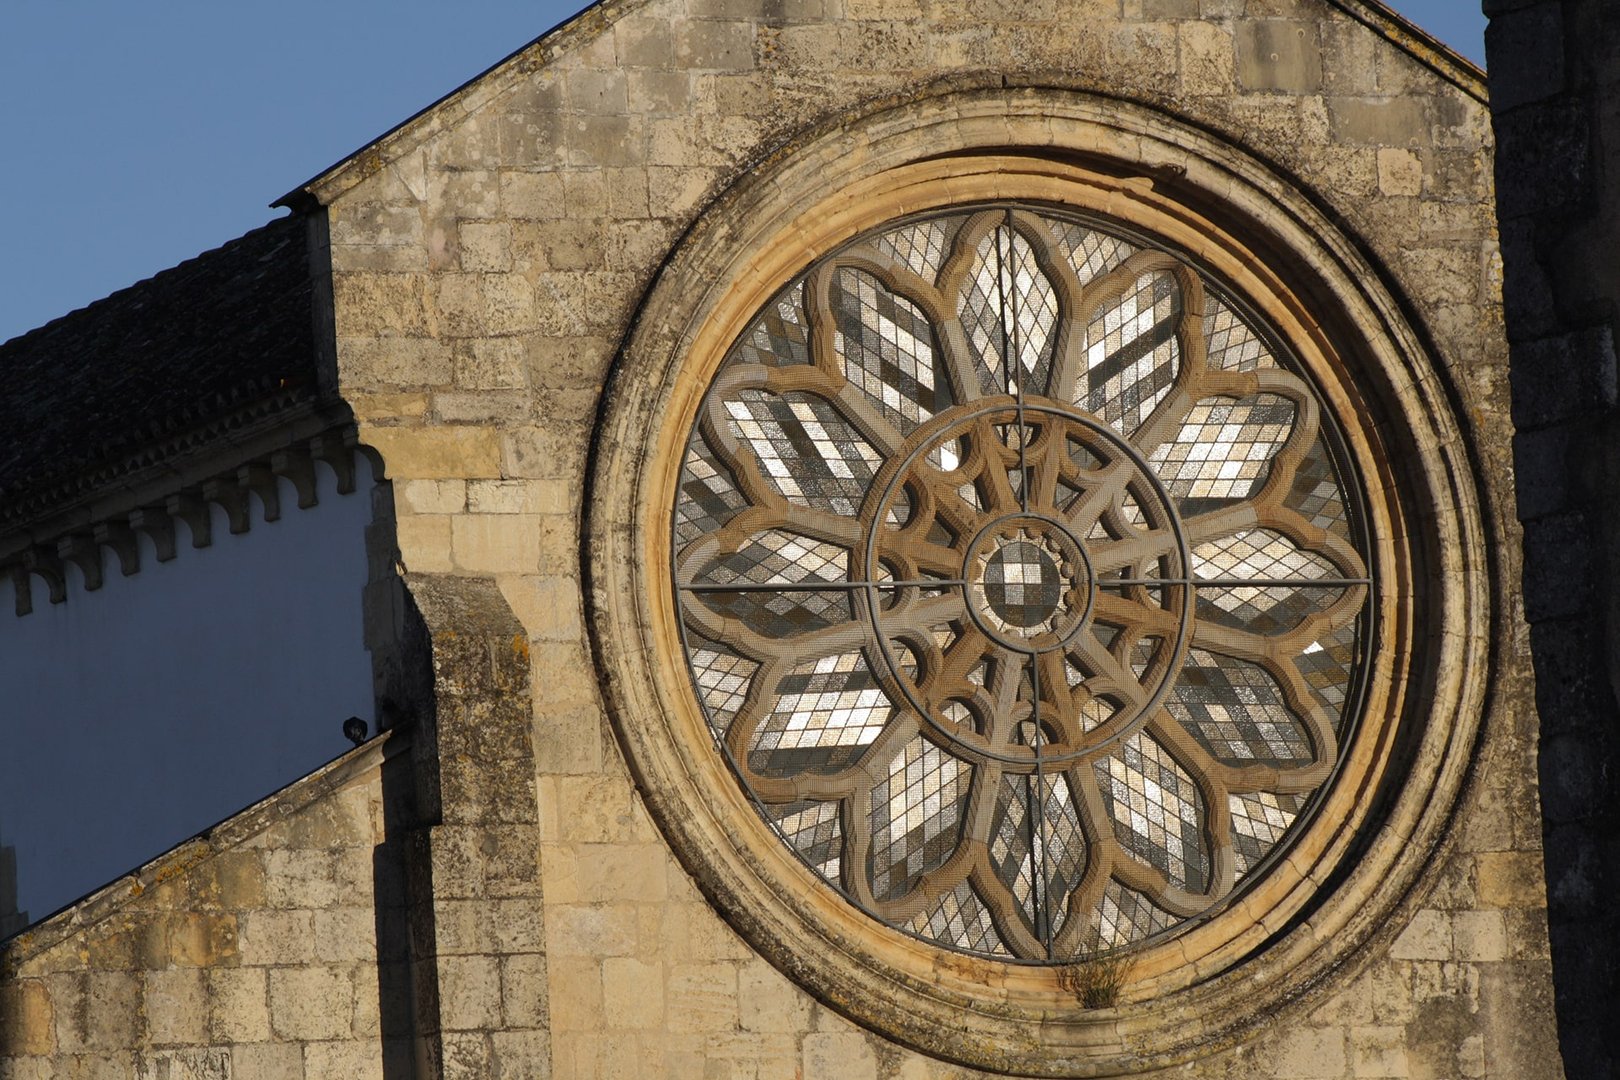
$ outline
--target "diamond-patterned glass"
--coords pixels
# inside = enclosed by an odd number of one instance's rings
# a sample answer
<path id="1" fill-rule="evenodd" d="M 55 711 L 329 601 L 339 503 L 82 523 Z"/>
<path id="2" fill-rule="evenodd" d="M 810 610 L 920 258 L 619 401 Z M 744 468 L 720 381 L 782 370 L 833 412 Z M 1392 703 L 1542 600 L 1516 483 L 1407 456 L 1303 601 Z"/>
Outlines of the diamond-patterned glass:
<path id="1" fill-rule="evenodd" d="M 1091 915 L 1090 927 L 1081 951 L 1082 955 L 1119 949 L 1143 940 L 1170 928 L 1177 921 L 1172 914 L 1154 904 L 1140 892 L 1115 881 L 1110 881 L 1105 889 L 1102 903 Z"/>
<path id="2" fill-rule="evenodd" d="M 999 226 L 980 239 L 973 271 L 964 283 L 960 303 L 961 318 L 984 375 L 991 380 L 984 388 L 986 393 L 1014 392 L 1013 378 L 1027 379 L 1033 387 L 1045 387 L 1057 315 L 1057 297 L 1026 238 L 1019 231 Z M 1016 346 L 1017 365 L 1006 363 Z"/>
<path id="3" fill-rule="evenodd" d="M 905 266 L 917 275 L 930 281 L 937 277 L 945 257 L 948 227 L 952 232 L 962 219 L 935 219 L 902 227 L 875 237 L 872 243 L 877 250 Z"/>
<path id="4" fill-rule="evenodd" d="M 1089 854 L 1079 814 L 1067 777 L 1059 775 L 1042 777 L 1040 803 L 1044 823 L 1037 852 L 1043 870 L 1045 914 L 1051 924 L 1050 932 L 1054 935 L 1061 931 L 1067 918 L 1069 894 L 1079 885 L 1089 864 Z"/>
<path id="5" fill-rule="evenodd" d="M 1182 299 L 1173 277 L 1163 272 L 1141 276 L 1119 301 L 1100 310 L 1086 329 L 1086 370 L 1075 401 L 1128 436 L 1134 432 L 1171 387 L 1180 363 L 1180 347 L 1175 334 L 1182 315 Z"/>
<path id="6" fill-rule="evenodd" d="M 689 637 L 689 653 L 694 678 L 712 729 L 719 738 L 723 738 L 745 701 L 754 674 L 759 668 L 758 663 L 738 655 L 721 644 L 709 641 L 694 634 Z"/>
<path id="7" fill-rule="evenodd" d="M 1260 666 L 1193 648 L 1167 705 L 1169 712 L 1221 763 L 1238 766 L 1252 764 L 1291 765 L 1313 760 L 1311 741 L 1302 723 L 1288 710 L 1276 680 Z"/>
<path id="8" fill-rule="evenodd" d="M 962 882 L 951 891 L 942 895 L 938 903 L 916 916 L 910 924 L 910 929 L 921 936 L 948 943 L 965 951 L 1007 956 L 1008 952 L 996 932 L 989 912 L 967 882 Z"/>
<path id="9" fill-rule="evenodd" d="M 1272 530 L 1253 529 L 1238 532 L 1229 537 L 1196 546 L 1192 551 L 1194 575 L 1200 578 L 1313 579 L 1339 576 L 1333 564 L 1321 555 L 1301 550 L 1285 536 Z"/>
<path id="10" fill-rule="evenodd" d="M 1344 500 L 1343 490 L 1332 466 L 1325 439 L 1318 439 L 1304 457 L 1296 472 L 1294 483 L 1283 504 L 1298 512 L 1313 524 L 1342 538 L 1350 538 L 1350 528 Z"/>
<path id="11" fill-rule="evenodd" d="M 1204 329 L 1208 362 L 1211 367 L 1218 370 L 1249 371 L 1276 366 L 1275 360 L 1266 346 L 1253 331 L 1219 295 L 1211 294 L 1206 297 L 1206 309 Z"/>
<path id="12" fill-rule="evenodd" d="M 1295 405 L 1287 399 L 1267 393 L 1237 400 L 1213 398 L 1195 404 L 1175 438 L 1154 451 L 1150 459 L 1172 496 L 1181 499 L 1241 499 L 1252 495 L 1264 482 L 1272 458 L 1287 441 L 1294 427 Z"/>
<path id="13" fill-rule="evenodd" d="M 831 884 L 840 888 L 843 838 L 837 802 L 801 801 L 785 805 L 766 807 L 767 815 L 793 850 Z"/>
<path id="14" fill-rule="evenodd" d="M 757 730 L 748 751 L 750 769 L 762 776 L 792 776 L 808 772 L 819 774 L 836 773 L 858 760 L 883 731 L 895 710 L 860 652 L 832 656 L 799 664 L 782 680 L 771 711 Z"/>
<path id="15" fill-rule="evenodd" d="M 1265 636 L 1285 634 L 1295 629 L 1305 620 L 1331 607 L 1343 594 L 1343 588 L 1263 587 L 1222 587 L 1200 586 L 1197 596 L 1199 617 L 1212 623 Z"/>
<path id="16" fill-rule="evenodd" d="M 845 377 L 874 401 L 883 414 L 905 435 L 952 403 L 947 375 L 938 369 L 938 352 L 932 329 L 917 306 L 886 289 L 873 275 L 848 268 L 836 272 L 831 300 L 836 329 L 833 339 L 834 349 L 843 359 Z"/>
<path id="17" fill-rule="evenodd" d="M 1233 846 L 1239 875 L 1246 874 L 1273 849 L 1297 818 L 1303 802 L 1299 795 L 1262 793 L 1229 796 L 1229 807 L 1232 820 Z"/>
<path id="18" fill-rule="evenodd" d="M 738 490 L 729 472 L 713 452 L 701 434 L 694 434 L 683 469 L 675 525 L 676 542 L 679 546 L 717 530 L 735 514 L 747 506 L 747 500 Z"/>
<path id="19" fill-rule="evenodd" d="M 841 547 L 784 530 L 765 530 L 752 537 L 736 552 L 719 557 L 697 575 L 695 581 L 716 584 L 800 584 L 806 582 L 840 582 L 848 579 L 848 551 Z"/>
<path id="20" fill-rule="evenodd" d="M 733 350 L 730 362 L 772 365 L 805 364 L 810 362 L 808 325 L 803 306 L 803 281 L 790 286 L 758 317 L 752 329 Z"/>
<path id="21" fill-rule="evenodd" d="M 1164 748 L 1143 732 L 1131 737 L 1117 753 L 1094 763 L 1099 788 L 1114 824 L 1114 833 L 1122 845 L 1138 858 L 1162 871 L 1174 886 L 1200 892 L 1205 886 L 1209 869 L 1209 858 L 1203 834 L 1203 799 L 1191 777 Z"/>
<path id="22" fill-rule="evenodd" d="M 768 637 L 779 639 L 819 630 L 849 621 L 853 612 L 851 596 L 847 590 L 807 591 L 718 591 L 698 594 L 697 601 L 726 616 L 738 620 L 745 626 Z"/>
<path id="23" fill-rule="evenodd" d="M 992 867 L 997 875 L 1008 887 L 1031 928 L 1035 927 L 1039 914 L 1034 863 L 1033 832 L 1030 821 L 1034 778 L 1021 776 L 1004 776 L 997 797 L 989 847 Z"/>
<path id="24" fill-rule="evenodd" d="M 920 737 L 909 743 L 893 758 L 873 788 L 871 816 L 872 845 L 871 878 L 873 893 L 879 900 L 892 900 L 912 890 L 923 875 L 943 865 L 956 850 L 973 769 Z"/>
<path id="25" fill-rule="evenodd" d="M 745 442 L 758 461 L 765 476 L 790 503 L 853 516 L 881 462 L 880 455 L 827 400 L 798 393 L 775 395 L 746 389 L 726 405 L 734 435 Z"/>
<path id="26" fill-rule="evenodd" d="M 1072 223 L 1050 223 L 1059 242 L 1059 247 L 1076 271 L 1078 279 L 1083 285 L 1116 268 L 1137 250 L 1133 245 L 1095 229 Z"/>
<path id="27" fill-rule="evenodd" d="M 1342 724 L 1347 697 L 1357 656 L 1357 627 L 1351 624 L 1310 643 L 1293 661 L 1314 693 Z"/>

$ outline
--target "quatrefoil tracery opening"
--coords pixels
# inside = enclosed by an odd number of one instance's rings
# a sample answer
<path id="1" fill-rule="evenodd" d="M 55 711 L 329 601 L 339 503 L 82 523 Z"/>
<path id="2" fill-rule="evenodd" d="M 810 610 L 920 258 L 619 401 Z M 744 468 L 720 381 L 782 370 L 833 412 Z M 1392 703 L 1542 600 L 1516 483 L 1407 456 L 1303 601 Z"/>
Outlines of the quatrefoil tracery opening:
<path id="1" fill-rule="evenodd" d="M 790 284 L 753 321 L 722 363 L 692 433 L 674 517 L 676 582 L 695 690 L 740 781 L 794 853 L 850 900 L 882 921 L 953 949 L 1053 963 L 1138 944 L 1194 923 L 1221 905 L 1286 843 L 1337 764 L 1353 708 L 1369 577 L 1318 398 L 1230 302 L 1181 259 L 1048 209 L 987 207 L 930 216 L 856 239 Z"/>

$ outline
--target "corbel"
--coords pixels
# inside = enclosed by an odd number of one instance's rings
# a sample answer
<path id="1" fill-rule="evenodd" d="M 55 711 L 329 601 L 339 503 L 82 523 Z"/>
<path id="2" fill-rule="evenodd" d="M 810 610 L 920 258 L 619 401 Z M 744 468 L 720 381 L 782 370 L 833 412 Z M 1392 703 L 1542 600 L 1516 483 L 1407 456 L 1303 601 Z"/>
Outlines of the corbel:
<path id="1" fill-rule="evenodd" d="M 248 532 L 251 526 L 248 490 L 233 477 L 221 477 L 205 481 L 201 488 L 203 498 L 222 507 L 226 513 L 229 523 L 229 530 L 233 535 Z"/>
<path id="2" fill-rule="evenodd" d="M 241 489 L 258 495 L 262 505 L 264 522 L 276 522 L 280 516 L 280 498 L 279 487 L 276 476 L 268 465 L 263 463 L 250 463 L 239 468 L 237 472 L 237 482 Z"/>
<path id="3" fill-rule="evenodd" d="M 50 602 L 54 604 L 64 603 L 67 597 L 66 590 L 66 579 L 62 560 L 52 549 L 41 546 L 28 548 L 23 557 L 23 564 L 26 570 L 41 577 L 47 584 Z"/>
<path id="4" fill-rule="evenodd" d="M 333 469 L 337 479 L 336 490 L 339 494 L 352 494 L 356 489 L 354 455 L 352 450 L 341 433 L 324 433 L 311 438 L 308 448 L 313 458 L 323 461 Z"/>
<path id="5" fill-rule="evenodd" d="M 21 617 L 31 614 L 33 610 L 30 572 L 22 562 L 13 562 L 8 568 L 13 585 L 16 616 Z"/>
<path id="6" fill-rule="evenodd" d="M 293 485 L 298 496 L 297 506 L 301 509 L 308 509 L 317 505 L 318 497 L 313 459 L 308 447 L 296 446 L 274 452 L 270 459 L 270 470 L 276 476 L 285 478 Z"/>
<path id="7" fill-rule="evenodd" d="M 129 523 L 132 528 L 144 534 L 153 541 L 158 561 L 164 563 L 176 557 L 176 544 L 174 518 L 163 507 L 138 507 L 129 515 Z"/>
<path id="8" fill-rule="evenodd" d="M 138 540 L 129 522 L 113 520 L 94 524 L 92 534 L 95 542 L 112 550 L 118 558 L 121 572 L 127 578 L 140 570 L 140 550 Z"/>
<path id="9" fill-rule="evenodd" d="M 103 586 L 103 572 L 101 547 L 91 536 L 80 534 L 69 534 L 59 538 L 55 546 L 60 559 L 75 564 L 83 573 L 85 591 L 96 591 Z"/>
<path id="10" fill-rule="evenodd" d="M 210 506 L 205 500 L 189 494 L 176 494 L 168 497 L 165 503 L 166 511 L 171 520 L 169 527 L 172 533 L 172 520 L 177 518 L 185 523 L 190 530 L 193 548 L 206 548 L 211 544 L 212 534 L 211 530 L 212 522 Z"/>

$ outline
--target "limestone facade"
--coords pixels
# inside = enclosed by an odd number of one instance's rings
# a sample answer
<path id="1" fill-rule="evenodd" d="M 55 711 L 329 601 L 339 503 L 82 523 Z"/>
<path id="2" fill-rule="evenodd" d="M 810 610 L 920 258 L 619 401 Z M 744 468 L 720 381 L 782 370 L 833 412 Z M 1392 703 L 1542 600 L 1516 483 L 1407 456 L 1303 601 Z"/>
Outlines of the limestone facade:
<path id="1" fill-rule="evenodd" d="M 1360 0 L 606 0 L 289 197 L 329 251 L 336 387 L 389 476 L 378 533 L 380 575 L 369 597 L 368 634 L 399 730 L 282 797 L 308 800 L 264 827 L 237 824 L 7 945 L 0 1011 L 0 1076 L 524 1076 L 919 1080 L 1012 1072 L 1219 1078 L 1551 1078 L 1563 1075 L 1553 1023 L 1536 772 L 1537 723 L 1522 614 L 1489 116 L 1479 75 Z M 1011 1051 L 1026 1012 L 974 1052 L 874 1017 L 797 969 L 690 847 L 670 843 L 681 798 L 635 755 L 645 714 L 612 689 L 611 658 L 641 648 L 623 636 L 622 554 L 635 546 L 628 480 L 608 468 L 649 437 L 625 399 L 652 401 L 646 336 L 679 355 L 686 328 L 656 321 L 692 252 L 752 249 L 748 211 L 793 197 L 792 178 L 922 163 L 946 150 L 1086 166 L 1233 225 L 1275 214 L 1250 253 L 1257 267 L 1318 282 L 1360 266 L 1367 329 L 1423 362 L 1419 383 L 1383 378 L 1368 404 L 1421 399 L 1445 418 L 1418 455 L 1453 468 L 1465 540 L 1425 555 L 1432 596 L 1467 594 L 1474 618 L 1465 635 L 1416 643 L 1414 731 L 1451 681 L 1467 681 L 1455 740 L 1384 746 L 1388 780 L 1356 802 L 1363 826 L 1340 840 L 1339 874 L 1301 875 L 1340 914 L 1254 927 L 1252 957 L 1171 979 L 1194 994 L 1207 973 L 1226 980 L 1198 1006 L 1199 1040 L 1152 1053 L 1141 1027 L 1178 1022 L 1136 1002 L 1081 1019 L 1105 1050 L 1073 1049 L 1056 1067 Z M 1339 269 L 1289 264 L 1303 249 L 1265 246 L 1282 234 L 1316 235 Z M 1078 146 L 1066 116 L 1137 116 Z M 1411 522 L 1422 549 L 1456 509 L 1416 506 Z M 1388 852 L 1394 885 L 1354 875 L 1362 851 Z M 1046 999 L 1055 1030 L 1077 1013 L 1051 977 Z M 1399 812 L 1406 776 L 1435 797 Z M 1173 154 L 1172 129 L 1212 155 Z M 1375 413 L 1374 425 L 1399 431 L 1399 411 Z M 1266 1014 L 1245 1013 L 1249 977 Z"/>

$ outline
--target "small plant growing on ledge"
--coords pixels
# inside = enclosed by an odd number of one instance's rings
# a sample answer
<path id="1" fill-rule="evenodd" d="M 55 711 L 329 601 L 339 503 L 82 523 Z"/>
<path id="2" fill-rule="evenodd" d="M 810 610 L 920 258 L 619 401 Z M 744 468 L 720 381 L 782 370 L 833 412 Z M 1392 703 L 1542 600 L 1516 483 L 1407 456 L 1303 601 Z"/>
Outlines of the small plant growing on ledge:
<path id="1" fill-rule="evenodd" d="M 1060 968 L 1058 978 L 1060 987 L 1072 994 L 1083 1008 L 1107 1008 L 1117 1005 L 1130 968 L 1130 958 L 1120 954 L 1098 956 Z"/>

